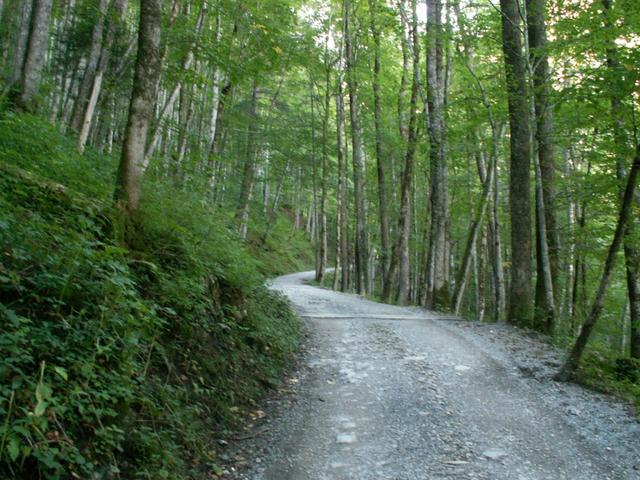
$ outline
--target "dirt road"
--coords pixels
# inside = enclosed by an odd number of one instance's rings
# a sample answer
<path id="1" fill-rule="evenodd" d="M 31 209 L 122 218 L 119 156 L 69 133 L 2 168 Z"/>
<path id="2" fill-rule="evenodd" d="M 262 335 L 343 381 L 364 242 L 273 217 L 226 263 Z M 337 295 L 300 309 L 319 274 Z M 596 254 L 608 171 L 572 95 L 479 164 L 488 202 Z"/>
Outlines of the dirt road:
<path id="1" fill-rule="evenodd" d="M 255 433 L 228 448 L 235 457 L 245 459 L 250 468 L 233 475 L 237 478 L 272 480 L 338 479 L 343 480 L 518 479 L 640 479 L 640 427 L 629 408 L 603 395 L 588 392 L 577 386 L 553 382 L 550 377 L 560 360 L 557 353 L 534 338 L 503 325 L 476 324 L 443 319 L 422 310 L 378 304 L 354 295 L 341 294 L 305 284 L 313 275 L 309 272 L 277 278 L 272 285 L 289 297 L 306 324 L 309 334 L 303 366 L 288 382 L 290 389 L 271 402 L 265 421 L 255 426 Z"/>

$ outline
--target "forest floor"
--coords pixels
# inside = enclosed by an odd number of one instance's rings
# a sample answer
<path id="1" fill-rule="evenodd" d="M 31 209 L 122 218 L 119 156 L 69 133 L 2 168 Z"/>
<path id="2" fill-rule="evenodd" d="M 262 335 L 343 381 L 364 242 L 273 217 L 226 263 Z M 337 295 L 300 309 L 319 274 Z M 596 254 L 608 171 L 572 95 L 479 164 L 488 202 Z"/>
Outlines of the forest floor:
<path id="1" fill-rule="evenodd" d="M 537 337 L 502 324 L 485 324 L 452 320 L 420 309 L 390 306 L 308 285 L 314 274 L 308 272 L 276 278 L 272 287 L 286 293 L 307 325 L 306 347 L 297 367 L 286 380 L 285 386 L 260 410 L 256 410 L 252 424 L 233 439 L 221 440 L 227 464 L 222 478 L 266 480 L 361 479 L 417 480 L 434 479 L 640 479 L 640 425 L 630 406 L 611 397 L 586 390 L 576 385 L 553 382 L 550 377 L 560 364 L 562 352 L 550 347 Z"/>

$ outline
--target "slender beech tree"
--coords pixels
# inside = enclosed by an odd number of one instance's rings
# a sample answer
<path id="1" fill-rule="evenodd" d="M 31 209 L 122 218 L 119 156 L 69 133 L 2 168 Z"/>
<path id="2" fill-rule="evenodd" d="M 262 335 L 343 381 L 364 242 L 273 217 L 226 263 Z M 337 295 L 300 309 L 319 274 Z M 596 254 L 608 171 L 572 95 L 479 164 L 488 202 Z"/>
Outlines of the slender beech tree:
<path id="1" fill-rule="evenodd" d="M 328 196 L 329 166 L 329 128 L 331 97 L 331 65 L 328 46 L 329 38 L 328 31 L 325 38 L 324 57 L 324 71 L 325 77 L 322 128 L 322 149 L 320 199 L 319 223 L 320 261 L 320 266 L 317 278 L 319 282 L 323 281 L 327 265 L 328 249 L 327 219 L 328 209 Z"/>
<path id="2" fill-rule="evenodd" d="M 240 194 L 237 206 L 235 218 L 238 225 L 238 230 L 242 238 L 246 239 L 248 231 L 248 225 L 250 205 L 255 181 L 258 126 L 258 104 L 259 94 L 257 80 L 254 80 L 252 90 L 248 115 L 249 119 L 246 136 L 246 145 Z"/>
<path id="3" fill-rule="evenodd" d="M 419 42 L 417 22 L 416 0 L 412 0 L 412 40 L 411 44 L 412 54 L 412 64 L 413 70 L 409 116 L 407 145 L 405 154 L 400 197 L 400 208 L 398 222 L 397 237 L 394 245 L 389 268 L 385 281 L 383 291 L 383 300 L 388 301 L 393 301 L 400 304 L 404 304 L 408 301 L 410 284 L 409 271 L 409 237 L 411 229 L 411 202 L 413 174 L 417 141 L 417 130 L 418 124 L 417 119 L 420 63 L 419 58 Z"/>
<path id="4" fill-rule="evenodd" d="M 447 309 L 450 304 L 449 277 L 450 256 L 449 235 L 449 207 L 448 172 L 445 139 L 445 66 L 443 60 L 442 0 L 427 0 L 427 79 L 426 77 L 429 144 L 430 178 L 430 194 L 431 216 L 426 273 L 426 286 L 422 301 L 428 308 Z"/>
<path id="5" fill-rule="evenodd" d="M 347 200 L 346 191 L 347 187 L 346 162 L 347 162 L 344 145 L 346 145 L 345 136 L 345 117 L 344 108 L 343 89 L 342 85 L 344 80 L 343 70 L 344 60 L 344 46 L 341 40 L 339 51 L 338 69 L 336 83 L 336 93 L 335 97 L 336 113 L 336 146 L 338 165 L 336 242 L 336 262 L 339 263 L 339 271 L 334 272 L 337 279 L 340 275 L 340 290 L 344 292 L 349 289 L 349 240 Z"/>
<path id="6" fill-rule="evenodd" d="M 640 201 L 636 195 L 635 203 L 631 207 L 634 214 L 625 231 L 623 242 L 623 249 L 625 257 L 625 266 L 630 322 L 630 355 L 634 358 L 640 358 L 640 247 L 637 243 L 637 239 L 640 232 Z M 623 75 L 616 46 L 613 40 L 613 33 L 606 51 L 607 68 L 614 82 L 614 87 L 609 89 L 610 95 L 610 104 L 614 141 L 618 155 L 616 159 L 616 173 L 620 186 L 620 197 L 623 198 L 624 191 L 622 185 L 625 176 L 630 148 L 627 133 L 622 95 L 624 91 L 618 83 Z M 610 32 L 615 32 L 612 22 L 612 0 L 601 0 L 604 8 L 606 30 Z"/>
<path id="7" fill-rule="evenodd" d="M 138 36 L 138 49 L 129 112 L 118 171 L 114 196 L 116 207 L 123 215 L 125 222 L 138 212 L 141 192 L 141 175 L 145 152 L 146 140 L 150 122 L 153 114 L 156 98 L 156 89 L 161 70 L 160 42 L 163 0 L 140 0 L 140 14 Z"/>
<path id="8" fill-rule="evenodd" d="M 91 43 L 85 64 L 84 70 L 74 104 L 70 125 L 73 130 L 79 131 L 83 122 L 84 114 L 91 93 L 91 89 L 98 65 L 104 37 L 104 29 L 108 6 L 108 0 L 98 0 L 97 13 L 91 37 Z"/>
<path id="9" fill-rule="evenodd" d="M 390 263 L 390 242 L 389 235 L 388 206 L 387 202 L 383 145 L 382 107 L 381 102 L 380 86 L 381 64 L 381 35 L 377 20 L 378 0 L 369 0 L 370 18 L 370 28 L 374 43 L 374 65 L 372 83 L 374 98 L 375 151 L 376 157 L 376 166 L 378 186 L 378 205 L 380 230 L 382 279 L 383 285 Z"/>
<path id="10" fill-rule="evenodd" d="M 537 274 L 535 302 L 535 321 L 537 329 L 552 334 L 554 327 L 556 298 L 553 293 L 558 283 L 558 256 L 559 240 L 556 226 L 555 185 L 555 168 L 552 139 L 553 129 L 553 115 L 550 99 L 551 88 L 549 63 L 548 59 L 545 16 L 546 0 L 526 0 L 526 13 L 530 68 L 534 95 L 536 158 L 536 172 L 539 172 L 539 187 L 536 187 L 536 203 L 543 207 L 536 225 Z"/>
<path id="11" fill-rule="evenodd" d="M 355 35 L 352 31 L 353 27 L 353 5 L 351 1 L 345 0 L 344 5 L 344 33 L 346 52 L 346 77 L 349 95 L 349 107 L 351 127 L 355 207 L 355 281 L 356 291 L 360 294 L 365 294 L 369 285 L 368 276 L 368 233 L 367 228 L 365 176 L 365 159 L 358 93 L 359 87 L 356 69 L 357 59 L 355 40 Z"/>
<path id="12" fill-rule="evenodd" d="M 19 67 L 19 87 L 15 99 L 17 106 L 22 109 L 32 111 L 38 109 L 37 100 L 45 62 L 45 57 L 48 46 L 53 0 L 34 0 L 30 12 L 30 19 L 23 63 Z M 24 33 L 20 33 L 18 50 L 21 50 L 24 39 Z M 22 3 L 32 3 L 26 0 Z M 23 57 L 17 56 L 19 61 Z"/>
<path id="13" fill-rule="evenodd" d="M 511 276 L 508 307 L 508 322 L 520 325 L 529 325 L 532 310 L 531 265 L 531 217 L 530 182 L 531 154 L 530 150 L 529 107 L 525 65 L 520 28 L 520 12 L 517 0 L 501 0 L 502 41 L 506 74 L 510 132 L 510 175 L 509 194 L 511 221 Z"/>
<path id="14" fill-rule="evenodd" d="M 602 274 L 597 287 L 588 316 L 583 325 L 580 333 L 565 363 L 555 379 L 561 381 L 567 381 L 574 377 L 580 362 L 583 353 L 593 329 L 603 310 L 605 297 L 610 283 L 616 257 L 626 233 L 634 201 L 635 190 L 640 170 L 640 146 L 638 144 L 634 161 L 629 171 L 614 235 L 608 251 Z"/>
<path id="15" fill-rule="evenodd" d="M 103 80 L 109 66 L 112 48 L 116 36 L 117 30 L 121 27 L 122 19 L 127 4 L 127 0 L 114 0 L 110 10 L 111 15 L 109 16 L 107 30 L 101 43 L 101 49 L 99 59 L 92 78 L 90 80 L 90 87 L 84 108 L 81 115 L 80 133 L 78 139 L 78 151 L 83 152 L 89 135 L 89 131 L 94 117 L 96 107 L 102 91 Z M 76 102 L 77 105 L 81 105 L 83 99 L 79 98 Z M 72 124 L 72 128 L 76 128 Z"/>

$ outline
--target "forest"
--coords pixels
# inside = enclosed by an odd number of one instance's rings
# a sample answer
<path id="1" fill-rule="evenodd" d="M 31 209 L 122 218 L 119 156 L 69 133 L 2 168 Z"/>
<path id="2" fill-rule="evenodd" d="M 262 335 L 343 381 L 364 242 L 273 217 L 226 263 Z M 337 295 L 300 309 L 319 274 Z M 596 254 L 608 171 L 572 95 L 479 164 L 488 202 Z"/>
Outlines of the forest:
<path id="1" fill-rule="evenodd" d="M 228 429 L 266 390 L 275 387 L 298 347 L 300 328 L 286 300 L 264 287 L 266 278 L 314 267 L 318 285 L 398 305 L 413 305 L 479 322 L 506 322 L 544 335 L 569 353 L 557 376 L 640 401 L 640 149 L 637 112 L 640 102 L 640 9 L 634 0 L 23 0 L 0 1 L 0 478 L 199 478 L 220 468 L 207 431 Z"/>

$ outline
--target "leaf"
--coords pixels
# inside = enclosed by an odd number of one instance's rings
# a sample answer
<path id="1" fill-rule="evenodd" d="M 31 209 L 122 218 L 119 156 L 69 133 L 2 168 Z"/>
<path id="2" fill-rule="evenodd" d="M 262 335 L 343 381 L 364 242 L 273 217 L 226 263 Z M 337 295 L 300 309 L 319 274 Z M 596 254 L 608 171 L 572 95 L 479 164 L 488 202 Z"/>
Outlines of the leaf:
<path id="1" fill-rule="evenodd" d="M 40 417 L 38 416 L 42 416 L 45 412 L 49 404 L 48 403 L 44 401 L 39 401 L 34 410 L 34 415 Z"/>
<path id="2" fill-rule="evenodd" d="M 55 365 L 54 370 L 55 372 L 66 381 L 68 380 L 68 374 L 67 372 L 64 368 L 56 366 Z"/>
<path id="3" fill-rule="evenodd" d="M 37 402 L 42 402 L 51 398 L 52 393 L 52 389 L 50 387 L 43 383 L 38 383 L 35 393 Z"/>
<path id="4" fill-rule="evenodd" d="M 12 461 L 16 460 L 20 454 L 20 446 L 19 442 L 17 438 L 13 437 L 9 441 L 6 448 L 9 455 Z"/>

